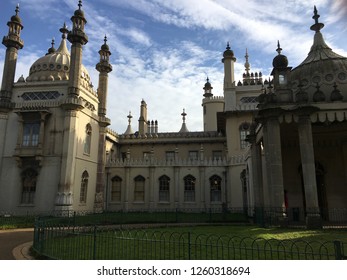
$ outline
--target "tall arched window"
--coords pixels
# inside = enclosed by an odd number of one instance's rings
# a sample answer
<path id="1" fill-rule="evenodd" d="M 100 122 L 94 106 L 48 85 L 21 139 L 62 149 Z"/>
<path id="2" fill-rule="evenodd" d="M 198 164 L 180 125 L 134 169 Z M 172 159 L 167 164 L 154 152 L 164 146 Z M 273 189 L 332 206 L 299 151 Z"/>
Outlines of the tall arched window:
<path id="1" fill-rule="evenodd" d="M 145 200 L 145 179 L 143 176 L 139 175 L 138 176 L 134 178 L 135 183 L 134 192 L 134 201 L 140 202 L 144 202 Z"/>
<path id="2" fill-rule="evenodd" d="M 89 175 L 87 171 L 84 171 L 82 175 L 81 181 L 80 196 L 80 203 L 86 203 L 87 199 L 87 195 L 88 185 Z"/>
<path id="3" fill-rule="evenodd" d="M 168 176 L 164 175 L 160 177 L 159 178 L 159 201 L 163 201 L 167 202 L 170 201 L 170 179 Z"/>
<path id="4" fill-rule="evenodd" d="M 222 180 L 221 177 L 217 176 L 218 175 L 214 175 L 209 178 L 210 182 L 210 201 L 213 202 L 220 202 L 221 200 L 221 184 Z"/>
<path id="5" fill-rule="evenodd" d="M 120 177 L 116 176 L 111 179 L 112 182 L 111 187 L 111 201 L 114 202 L 120 202 L 121 200 L 121 189 L 122 179 Z"/>
<path id="6" fill-rule="evenodd" d="M 91 144 L 92 132 L 92 128 L 90 124 L 89 123 L 86 125 L 85 132 L 85 136 L 84 149 L 84 153 L 89 155 L 90 154 Z"/>
<path id="7" fill-rule="evenodd" d="M 24 204 L 33 204 L 35 196 L 37 179 L 38 174 L 36 170 L 29 168 L 22 172 L 22 188 L 21 203 Z"/>
<path id="8" fill-rule="evenodd" d="M 184 177 L 184 201 L 187 202 L 194 202 L 195 200 L 195 189 L 196 181 L 195 177 L 191 175 L 188 175 Z"/>
<path id="9" fill-rule="evenodd" d="M 250 131 L 250 124 L 246 122 L 244 122 L 239 126 L 240 138 L 240 148 L 243 149 L 247 147 L 248 146 L 248 142 L 246 140 L 247 135 L 249 135 Z"/>

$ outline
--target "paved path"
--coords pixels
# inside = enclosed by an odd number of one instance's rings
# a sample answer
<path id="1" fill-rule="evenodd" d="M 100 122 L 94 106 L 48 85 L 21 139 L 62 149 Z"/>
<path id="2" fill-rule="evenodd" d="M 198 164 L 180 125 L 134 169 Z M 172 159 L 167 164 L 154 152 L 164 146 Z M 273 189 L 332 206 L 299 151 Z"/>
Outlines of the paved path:
<path id="1" fill-rule="evenodd" d="M 0 260 L 7 260 L 24 259 L 28 258 L 22 258 L 24 251 L 27 251 L 30 247 L 33 240 L 33 229 L 17 229 L 15 230 L 0 230 Z"/>

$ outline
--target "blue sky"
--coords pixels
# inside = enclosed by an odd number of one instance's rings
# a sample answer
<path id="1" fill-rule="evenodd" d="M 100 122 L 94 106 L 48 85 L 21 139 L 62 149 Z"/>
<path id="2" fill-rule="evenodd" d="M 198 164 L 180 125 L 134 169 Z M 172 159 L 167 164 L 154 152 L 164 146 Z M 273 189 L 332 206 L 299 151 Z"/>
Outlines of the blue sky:
<path id="1" fill-rule="evenodd" d="M 316 5 L 325 27 L 322 32 L 327 43 L 337 53 L 347 56 L 347 0 L 276 0 L 214 0 L 83 0 L 83 8 L 87 21 L 85 31 L 90 39 L 84 50 L 83 62 L 92 77 L 93 84 L 97 87 L 98 75 L 95 66 L 99 59 L 98 52 L 106 33 L 112 54 L 111 59 L 113 70 L 109 76 L 109 92 L 107 116 L 112 120 L 111 128 L 119 133 L 123 133 L 127 126 L 127 116 L 130 110 L 133 116 L 132 123 L 133 129 L 137 131 L 137 121 L 139 117 L 140 103 L 143 98 L 147 103 L 149 120 L 159 120 L 159 132 L 178 131 L 182 122 L 181 113 L 185 107 L 187 127 L 191 131 L 202 131 L 202 110 L 201 103 L 204 84 L 208 75 L 213 87 L 213 95 L 222 95 L 223 72 L 222 55 L 228 41 L 237 59 L 235 66 L 235 80 L 240 80 L 244 71 L 245 53 L 247 47 L 252 71 L 261 71 L 267 78 L 272 69 L 272 59 L 276 54 L 277 40 L 279 40 L 284 53 L 288 58 L 290 66 L 294 67 L 304 60 L 312 44 L 313 34 L 309 27 L 313 24 L 313 6 Z M 28 76 L 30 66 L 40 57 L 46 53 L 53 36 L 59 46 L 61 35 L 58 29 L 65 23 L 71 27 L 70 19 L 77 7 L 78 0 L 5 0 L 0 3 L 0 36 L 6 35 L 8 31 L 6 23 L 11 17 L 18 2 L 20 6 L 20 14 L 24 27 L 21 35 L 25 45 L 19 53 L 16 80 L 22 75 Z M 0 70 L 3 66 L 5 47 L 0 47 Z"/>

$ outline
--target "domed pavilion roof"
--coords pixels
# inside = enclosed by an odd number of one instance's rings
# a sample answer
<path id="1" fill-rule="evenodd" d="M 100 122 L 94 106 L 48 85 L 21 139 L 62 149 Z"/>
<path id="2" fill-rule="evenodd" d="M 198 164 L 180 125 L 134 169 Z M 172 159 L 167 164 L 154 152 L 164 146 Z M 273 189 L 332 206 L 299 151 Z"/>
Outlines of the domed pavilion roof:
<path id="1" fill-rule="evenodd" d="M 44 56 L 35 61 L 30 68 L 29 75 L 26 79 L 27 82 L 42 81 L 54 81 L 67 80 L 69 79 L 70 61 L 70 53 L 67 47 L 65 35 L 63 35 L 61 42 L 58 49 L 54 50 L 53 46 L 49 49 L 48 53 Z M 86 69 L 82 64 L 81 73 L 82 77 L 90 84 L 90 77 Z"/>
<path id="2" fill-rule="evenodd" d="M 327 85 L 332 88 L 332 85 L 337 84 L 347 84 L 347 58 L 335 53 L 325 42 L 322 34 L 320 31 L 324 26 L 324 24 L 319 22 L 318 21 L 319 16 L 315 7 L 313 19 L 315 19 L 315 24 L 311 26 L 311 30 L 315 31 L 313 44 L 305 60 L 298 66 L 291 71 L 291 80 L 294 87 L 300 84 L 305 88 L 311 87 L 315 88 L 318 84 L 322 86 Z"/>

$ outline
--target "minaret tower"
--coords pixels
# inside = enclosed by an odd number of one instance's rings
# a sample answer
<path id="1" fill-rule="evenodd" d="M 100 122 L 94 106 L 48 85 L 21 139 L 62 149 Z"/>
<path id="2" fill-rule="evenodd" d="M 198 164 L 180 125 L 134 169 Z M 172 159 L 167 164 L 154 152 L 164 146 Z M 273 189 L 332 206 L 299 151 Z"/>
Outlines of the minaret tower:
<path id="1" fill-rule="evenodd" d="M 5 144 L 6 134 L 8 123 L 8 113 L 11 109 L 11 105 L 12 89 L 14 81 L 17 60 L 18 50 L 23 48 L 24 44 L 23 40 L 20 37 L 20 33 L 23 28 L 20 17 L 18 16 L 19 10 L 18 4 L 15 10 L 16 14 L 12 16 L 10 20 L 7 24 L 9 28 L 8 35 L 3 37 L 2 43 L 6 48 L 6 52 L 4 60 L 4 64 L 2 81 L 0 95 L 0 175 L 2 171 L 3 154 L 5 151 Z"/>
<path id="2" fill-rule="evenodd" d="M 12 91 L 12 87 L 14 82 L 15 74 L 18 52 L 18 50 L 23 48 L 24 44 L 23 40 L 20 37 L 21 30 L 23 29 L 23 25 L 21 23 L 21 19 L 18 14 L 19 12 L 19 5 L 16 6 L 15 12 L 16 14 L 12 16 L 10 20 L 7 24 L 9 28 L 8 35 L 3 37 L 2 44 L 7 48 L 6 51 L 4 63 L 4 67 L 1 87 L 0 100 L 0 111 L 7 111 L 10 107 Z"/>
<path id="3" fill-rule="evenodd" d="M 221 96 L 214 96 L 212 92 L 213 87 L 212 86 L 210 82 L 208 77 L 207 76 L 206 82 L 203 88 L 204 91 L 202 103 L 203 109 L 203 119 L 204 131 L 217 131 L 217 112 L 223 112 L 224 106 L 224 98 Z"/>
<path id="4" fill-rule="evenodd" d="M 236 60 L 235 55 L 234 57 L 234 53 L 230 48 L 229 43 L 228 41 L 226 49 L 223 54 L 223 57 L 222 61 L 224 64 L 224 83 L 223 88 L 224 90 L 225 108 L 226 111 L 230 111 L 235 110 L 236 106 L 236 89 L 234 77 L 234 64 Z"/>
<path id="5" fill-rule="evenodd" d="M 84 27 L 87 22 L 85 18 L 84 13 L 81 8 L 82 6 L 82 1 L 80 0 L 78 5 L 79 9 L 76 10 L 71 18 L 72 24 L 72 30 L 68 34 L 67 38 L 71 44 L 71 53 L 70 64 L 69 79 L 68 96 L 73 99 L 79 97 L 79 83 L 81 74 L 82 56 L 82 46 L 88 43 L 88 36 L 84 32 Z"/>
<path id="6" fill-rule="evenodd" d="M 99 121 L 99 131 L 98 154 L 97 176 L 96 187 L 96 191 L 94 205 L 94 211 L 99 212 L 103 210 L 104 206 L 104 193 L 106 193 L 105 184 L 105 176 L 106 154 L 105 148 L 106 136 L 106 127 L 110 124 L 110 120 L 106 116 L 107 91 L 108 89 L 108 73 L 112 71 L 112 66 L 109 61 L 111 53 L 107 44 L 107 39 L 106 34 L 104 38 L 104 43 L 99 51 L 100 59 L 99 63 L 96 64 L 96 69 L 99 73 L 99 81 L 97 93 L 98 93 L 99 105 L 98 111 Z"/>
<path id="7" fill-rule="evenodd" d="M 65 111 L 64 122 L 64 132 L 62 147 L 62 161 L 60 180 L 56 200 L 56 210 L 60 211 L 73 210 L 73 199 L 75 176 L 76 155 L 78 144 L 78 130 L 80 129 L 79 125 L 78 110 L 83 109 L 82 101 L 78 98 L 80 93 L 79 85 L 80 81 L 82 62 L 82 46 L 88 42 L 87 36 L 84 32 L 84 27 L 87 22 L 81 9 L 82 5 L 82 1 L 80 0 L 78 5 L 79 9 L 75 11 L 71 19 L 73 25 L 72 30 L 68 32 L 67 38 L 71 44 L 70 65 L 68 87 L 68 95 L 66 100 L 62 107 Z M 63 47 L 65 43 L 65 33 L 67 30 L 65 23 L 64 27 L 59 30 L 63 33 L 63 38 L 61 46 Z"/>
<path id="8" fill-rule="evenodd" d="M 236 62 L 236 59 L 234 55 L 234 53 L 230 48 L 229 43 L 228 41 L 226 49 L 223 54 L 223 58 L 222 61 L 224 64 L 224 90 L 233 86 L 235 81 L 234 78 L 234 62 Z"/>
<path id="9" fill-rule="evenodd" d="M 112 66 L 109 61 L 111 53 L 107 44 L 107 39 L 106 34 L 104 38 L 104 43 L 99 51 L 100 59 L 99 63 L 97 63 L 96 68 L 96 69 L 99 73 L 99 79 L 98 90 L 99 108 L 98 113 L 99 117 L 105 117 L 106 115 L 107 94 L 108 88 L 108 73 L 112 71 Z"/>

